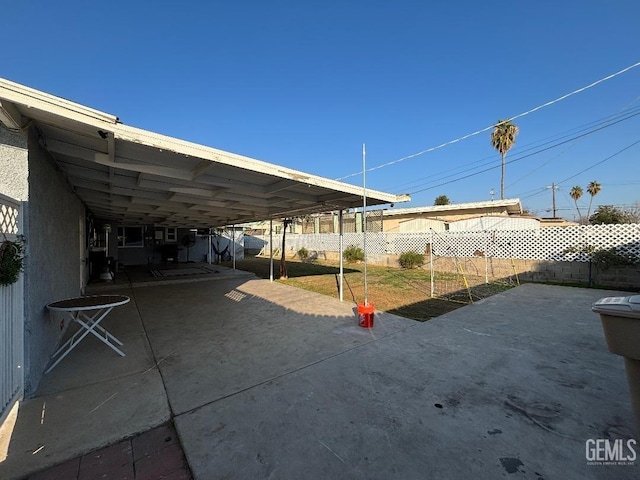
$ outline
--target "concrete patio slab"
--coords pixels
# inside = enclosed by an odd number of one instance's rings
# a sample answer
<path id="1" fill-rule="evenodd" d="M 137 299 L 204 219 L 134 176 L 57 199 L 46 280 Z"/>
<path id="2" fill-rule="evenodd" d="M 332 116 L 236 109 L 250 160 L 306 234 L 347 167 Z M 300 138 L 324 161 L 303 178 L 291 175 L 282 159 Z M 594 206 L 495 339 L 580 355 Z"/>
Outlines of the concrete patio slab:
<path id="1" fill-rule="evenodd" d="M 11 430 L 6 424 L 4 434 L 10 438 L 5 462 L 0 462 L 0 478 L 17 478 L 113 443 L 161 424 L 169 420 L 170 412 L 161 376 L 157 369 L 132 290 L 120 287 L 115 293 L 131 296 L 131 302 L 115 309 L 103 322 L 104 327 L 123 341 L 125 357 L 119 356 L 90 334 L 42 380 L 34 397 L 21 402 L 15 424 Z M 79 327 L 71 324 L 62 342 Z M 52 315 L 50 320 L 57 323 L 63 316 Z"/>
<path id="2" fill-rule="evenodd" d="M 6 460 L 0 464 L 0 478 L 7 479 L 18 478 L 87 453 L 98 448 L 104 447 L 154 427 L 169 420 L 170 414 L 160 375 L 156 369 L 145 372 L 38 397 L 26 401 L 20 405 L 17 421 L 14 427 Z"/>
<path id="3" fill-rule="evenodd" d="M 506 476 L 540 479 L 638 478 L 639 468 L 635 466 L 590 466 L 585 456 L 585 441 L 600 438 L 634 438 L 632 413 L 621 360 L 607 351 L 598 317 L 589 308 L 593 301 L 612 292 L 534 285 L 526 285 L 433 320 L 359 346 L 304 368 L 176 417 L 175 422 L 195 478 L 302 478 L 312 473 L 315 478 L 351 479 L 494 478 Z"/>
<path id="4" fill-rule="evenodd" d="M 417 322 L 387 314 L 378 314 L 375 331 L 358 328 L 352 305 L 296 288 L 261 280 L 232 279 L 212 282 L 205 288 L 201 286 L 195 289 L 189 284 L 158 286 L 152 289 L 136 289 L 136 302 L 144 319 L 149 338 L 159 362 L 172 410 L 176 415 L 228 396 L 307 366 L 402 329 L 415 327 Z"/>
<path id="5" fill-rule="evenodd" d="M 5 462 L 0 461 L 0 478 L 19 478 L 161 425 L 172 416 L 194 478 L 434 478 L 631 479 L 640 476 L 639 466 L 587 466 L 584 443 L 590 439 L 637 439 L 622 360 L 607 350 L 598 316 L 589 309 L 598 298 L 624 293 L 540 285 L 524 285 L 422 324 L 379 312 L 373 330 L 358 328 L 352 304 L 269 281 L 229 275 L 210 282 L 159 284 L 117 290 L 132 297 L 131 303 L 114 311 L 104 325 L 124 341 L 127 356 L 121 359 L 98 341 L 83 343 L 43 380 L 38 396 L 22 403 Z"/>

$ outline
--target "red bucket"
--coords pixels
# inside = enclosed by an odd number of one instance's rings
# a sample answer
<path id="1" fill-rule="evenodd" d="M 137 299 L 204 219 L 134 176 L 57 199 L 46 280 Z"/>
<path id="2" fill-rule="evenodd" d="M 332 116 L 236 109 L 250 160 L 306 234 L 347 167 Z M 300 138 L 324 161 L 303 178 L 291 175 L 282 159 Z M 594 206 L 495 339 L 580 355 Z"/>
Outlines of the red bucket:
<path id="1" fill-rule="evenodd" d="M 359 321 L 359 326 L 365 328 L 372 328 L 374 324 L 374 316 L 375 306 L 371 303 L 365 304 L 361 303 L 357 305 L 357 309 Z"/>

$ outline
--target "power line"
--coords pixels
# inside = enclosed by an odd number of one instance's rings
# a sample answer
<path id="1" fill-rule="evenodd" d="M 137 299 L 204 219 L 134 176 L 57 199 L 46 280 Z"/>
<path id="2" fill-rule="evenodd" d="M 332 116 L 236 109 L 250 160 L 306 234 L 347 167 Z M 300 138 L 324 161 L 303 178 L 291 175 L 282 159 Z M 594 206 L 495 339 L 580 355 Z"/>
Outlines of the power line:
<path id="1" fill-rule="evenodd" d="M 573 175 L 567 178 L 560 182 L 560 184 L 564 183 L 587 171 L 588 171 L 605 162 L 634 146 L 640 143 L 640 140 L 637 141 L 620 150 L 608 157 Z"/>
<path id="2" fill-rule="evenodd" d="M 520 155 L 550 144 L 558 140 L 567 138 L 571 132 L 583 132 L 592 133 L 632 118 L 640 113 L 640 107 L 634 107 L 634 108 L 608 116 L 568 130 L 562 133 L 543 138 L 539 141 L 528 144 L 516 150 L 516 155 Z M 392 189 L 397 191 L 404 186 L 409 187 L 410 185 L 421 186 L 425 186 L 457 175 L 459 170 L 471 170 L 489 165 L 494 163 L 495 157 L 492 155 L 479 160 L 473 161 L 451 169 L 451 173 L 447 175 L 442 174 L 434 176 L 427 176 L 404 183 Z M 558 156 L 556 156 L 539 167 L 540 169 Z M 596 124 L 599 128 L 589 130 Z M 584 137 L 576 136 L 571 139 L 585 138 Z M 545 150 L 537 150 L 537 154 Z M 545 142 L 541 141 L 550 139 Z M 423 182 L 426 179 L 430 180 Z"/>
<path id="3" fill-rule="evenodd" d="M 640 62 L 637 62 L 619 71 L 609 75 L 578 89 L 526 111 L 509 118 L 507 121 L 511 121 L 525 116 L 535 112 L 541 109 L 552 105 L 572 96 L 585 91 L 599 84 L 614 78 L 634 68 L 640 66 Z M 440 149 L 446 146 L 451 145 L 488 131 L 494 128 L 495 124 L 489 126 L 455 139 L 404 157 L 393 161 L 370 168 L 365 171 L 369 172 L 399 163 L 406 160 Z M 337 180 L 342 180 L 362 174 L 362 170 L 336 179 Z"/>
<path id="4" fill-rule="evenodd" d="M 529 154 L 508 160 L 504 164 L 511 164 L 521 160 L 538 154 L 575 140 L 592 134 L 598 131 L 626 120 L 622 119 L 615 122 L 595 129 L 577 136 L 571 138 Z M 462 180 L 499 168 L 499 165 L 495 165 L 473 173 L 468 174 L 452 180 L 411 192 L 411 195 L 453 183 Z M 632 144 L 616 153 L 579 173 L 558 183 L 562 183 L 604 162 L 640 142 L 640 140 Z M 640 112 L 634 114 L 626 119 L 631 118 L 640 114 Z"/>

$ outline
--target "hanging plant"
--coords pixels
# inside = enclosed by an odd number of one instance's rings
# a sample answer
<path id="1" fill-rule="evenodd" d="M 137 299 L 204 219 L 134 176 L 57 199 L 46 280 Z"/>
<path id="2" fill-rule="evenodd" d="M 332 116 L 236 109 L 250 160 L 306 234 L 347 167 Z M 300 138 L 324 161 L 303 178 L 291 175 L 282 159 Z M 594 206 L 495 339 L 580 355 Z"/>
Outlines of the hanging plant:
<path id="1" fill-rule="evenodd" d="M 23 269 L 23 244 L 18 241 L 12 241 L 5 239 L 0 246 L 0 285 L 6 286 L 11 285 L 17 281 Z"/>

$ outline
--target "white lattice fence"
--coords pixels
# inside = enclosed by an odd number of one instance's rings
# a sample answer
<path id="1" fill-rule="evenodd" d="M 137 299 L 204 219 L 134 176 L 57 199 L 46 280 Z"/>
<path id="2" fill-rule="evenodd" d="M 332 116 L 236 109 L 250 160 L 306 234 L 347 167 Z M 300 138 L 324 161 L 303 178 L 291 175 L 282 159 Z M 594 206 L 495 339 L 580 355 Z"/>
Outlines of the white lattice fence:
<path id="1" fill-rule="evenodd" d="M 536 230 L 459 232 L 389 233 L 367 233 L 367 254 L 372 255 L 397 255 L 410 251 L 427 253 L 430 243 L 435 255 L 446 257 L 476 257 L 481 256 L 496 258 L 587 262 L 590 257 L 589 253 L 596 250 L 617 248 L 618 252 L 640 257 L 640 224 L 627 224 L 623 225 L 598 225 L 544 228 Z M 286 249 L 296 251 L 303 247 L 310 251 L 339 252 L 339 234 L 287 234 Z M 345 233 L 344 238 L 344 248 L 352 244 L 363 249 L 363 235 L 359 233 Z M 269 238 L 255 237 L 255 243 L 268 248 Z M 280 247 L 282 239 L 281 235 L 273 235 L 274 249 Z M 248 236 L 245 245 L 252 245 L 253 240 Z"/>
<path id="2" fill-rule="evenodd" d="M 5 197 L 0 196 L 0 232 L 8 235 L 10 234 L 14 235 L 18 234 L 18 225 L 19 207 L 15 202 Z"/>
<path id="3" fill-rule="evenodd" d="M 590 258 L 589 252 L 616 248 L 619 253 L 640 257 L 640 224 L 624 224 L 622 225 L 598 225 L 545 228 L 538 230 L 463 232 L 437 232 L 433 234 L 433 253 L 442 256 L 455 256 L 462 257 L 483 256 L 499 258 L 587 262 Z"/>

